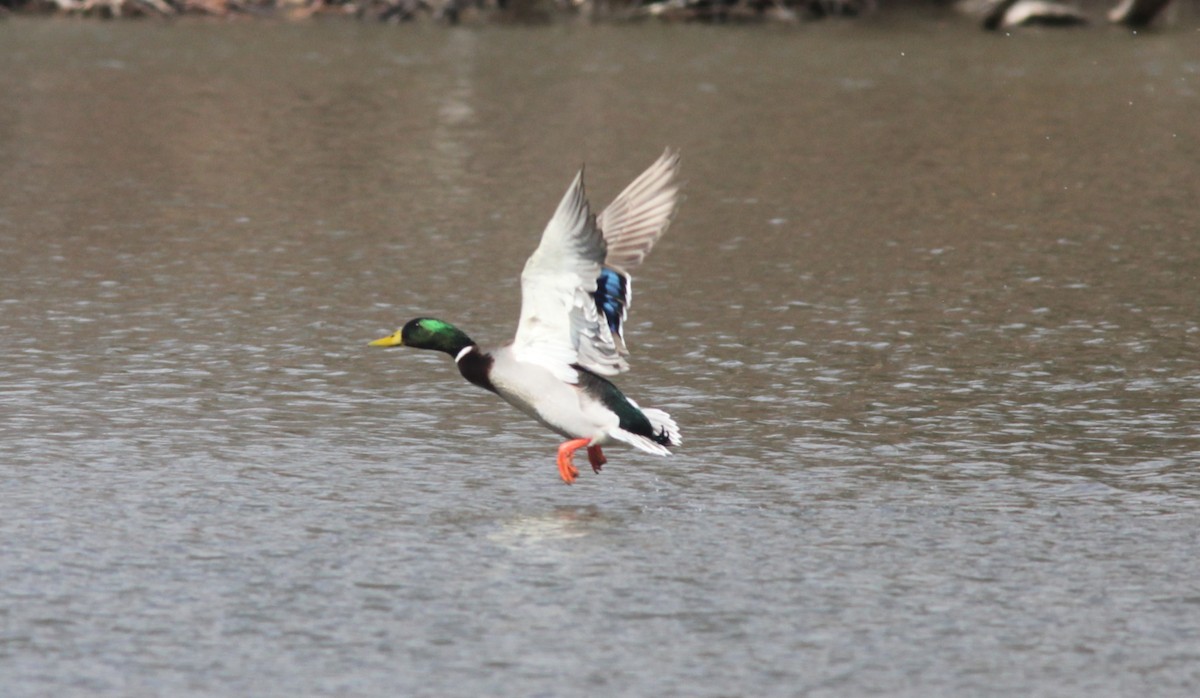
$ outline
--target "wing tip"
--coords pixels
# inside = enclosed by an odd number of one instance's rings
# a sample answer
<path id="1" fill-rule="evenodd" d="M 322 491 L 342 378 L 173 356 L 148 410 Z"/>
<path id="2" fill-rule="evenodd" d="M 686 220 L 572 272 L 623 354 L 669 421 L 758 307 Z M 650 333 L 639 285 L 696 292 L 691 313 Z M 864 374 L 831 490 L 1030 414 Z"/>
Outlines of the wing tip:
<path id="1" fill-rule="evenodd" d="M 681 154 L 678 149 L 674 150 L 669 145 L 664 148 L 663 154 L 659 156 L 659 161 L 669 161 L 673 169 L 679 165 Z"/>

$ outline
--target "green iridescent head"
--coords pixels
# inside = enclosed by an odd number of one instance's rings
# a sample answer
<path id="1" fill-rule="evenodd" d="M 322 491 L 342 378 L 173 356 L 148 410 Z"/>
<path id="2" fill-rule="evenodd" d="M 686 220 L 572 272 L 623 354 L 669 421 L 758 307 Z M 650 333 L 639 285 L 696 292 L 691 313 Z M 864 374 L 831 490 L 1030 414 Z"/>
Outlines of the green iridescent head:
<path id="1" fill-rule="evenodd" d="M 411 320 L 393 334 L 370 342 L 369 346 L 391 347 L 400 346 L 441 351 L 455 357 L 465 348 L 475 343 L 466 334 L 451 324 L 435 318 L 422 317 Z"/>

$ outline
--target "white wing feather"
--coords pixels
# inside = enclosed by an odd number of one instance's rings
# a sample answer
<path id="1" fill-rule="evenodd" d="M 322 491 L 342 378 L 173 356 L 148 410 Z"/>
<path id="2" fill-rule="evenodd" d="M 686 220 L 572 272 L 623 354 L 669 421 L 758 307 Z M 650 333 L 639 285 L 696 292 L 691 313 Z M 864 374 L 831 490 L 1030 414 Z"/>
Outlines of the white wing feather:
<path id="1" fill-rule="evenodd" d="M 552 371 L 561 380 L 575 383 L 577 376 L 572 364 L 580 363 L 579 336 L 594 330 L 598 316 L 589 294 L 595 287 L 595 281 L 605 256 L 605 243 L 596 226 L 584 193 L 581 170 L 576 176 L 544 231 L 539 245 L 527 261 L 521 276 L 522 300 L 521 314 L 511 350 L 519 361 L 541 365 Z"/>
<path id="2" fill-rule="evenodd" d="M 679 156 L 668 151 L 628 187 L 596 219 L 590 212 L 583 185 L 583 170 L 578 173 L 544 231 L 539 246 L 528 259 L 521 276 L 522 306 L 517 331 L 511 346 L 516 359 L 544 366 L 562 381 L 577 382 L 577 374 L 572 365 L 577 364 L 601 375 L 616 375 L 628 369 L 624 344 L 615 339 L 593 296 L 603 264 L 623 271 L 638 265 L 665 230 L 675 206 L 678 188 L 674 181 Z"/>

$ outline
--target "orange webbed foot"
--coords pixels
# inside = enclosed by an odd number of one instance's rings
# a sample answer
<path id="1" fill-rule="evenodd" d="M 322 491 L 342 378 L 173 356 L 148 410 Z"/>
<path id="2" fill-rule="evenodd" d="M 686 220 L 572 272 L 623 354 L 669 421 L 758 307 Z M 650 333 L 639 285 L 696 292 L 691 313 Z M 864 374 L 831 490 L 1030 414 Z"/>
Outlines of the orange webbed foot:
<path id="1" fill-rule="evenodd" d="M 578 470 L 573 464 L 573 456 L 575 451 L 588 445 L 591 439 L 575 439 L 563 443 L 558 447 L 557 463 L 561 477 L 566 484 L 572 484 L 578 475 Z"/>
<path id="2" fill-rule="evenodd" d="M 595 473 L 600 473 L 603 465 L 607 463 L 607 460 L 599 446 L 588 446 L 587 450 L 589 461 Z"/>

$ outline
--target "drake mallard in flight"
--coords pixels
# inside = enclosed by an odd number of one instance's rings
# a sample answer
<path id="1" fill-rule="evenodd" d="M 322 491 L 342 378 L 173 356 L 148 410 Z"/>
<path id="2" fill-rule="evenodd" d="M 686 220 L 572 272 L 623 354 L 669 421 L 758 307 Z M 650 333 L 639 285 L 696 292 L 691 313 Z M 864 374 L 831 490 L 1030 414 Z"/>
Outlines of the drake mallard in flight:
<path id="1" fill-rule="evenodd" d="M 586 447 L 591 468 L 598 473 L 607 461 L 600 447 L 619 441 L 656 455 L 671 455 L 667 447 L 681 444 L 678 426 L 665 411 L 642 407 L 627 397 L 608 379 L 629 369 L 623 331 L 631 298 L 631 270 L 638 266 L 669 225 L 678 200 L 678 155 L 668 150 L 597 216 L 592 215 L 584 192 L 582 168 L 576 176 L 543 233 L 540 244 L 527 261 L 521 276 L 522 303 L 519 322 L 513 341 L 499 348 L 483 349 L 453 324 L 427 316 L 413 319 L 392 334 L 369 343 L 373 346 L 390 347 L 401 346 L 442 351 L 453 357 L 461 374 L 470 382 L 496 394 L 521 411 L 568 440 L 558 447 L 557 464 L 562 479 L 570 485 L 579 473 L 572 460 L 575 451 Z"/>

